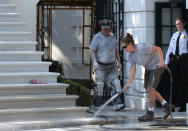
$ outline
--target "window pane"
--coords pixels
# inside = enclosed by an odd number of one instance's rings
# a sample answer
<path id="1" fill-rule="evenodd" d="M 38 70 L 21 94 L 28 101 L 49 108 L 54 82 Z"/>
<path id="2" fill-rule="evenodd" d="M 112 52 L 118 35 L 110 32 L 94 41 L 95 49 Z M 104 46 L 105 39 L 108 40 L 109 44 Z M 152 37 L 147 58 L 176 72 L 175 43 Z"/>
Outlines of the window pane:
<path id="1" fill-rule="evenodd" d="M 170 25 L 170 8 L 162 8 L 162 23 L 163 27 L 165 25 Z"/>
<path id="2" fill-rule="evenodd" d="M 175 27 L 172 28 L 172 33 L 173 33 L 177 32 L 177 28 Z"/>
<path id="3" fill-rule="evenodd" d="M 169 44 L 171 36 L 170 29 L 172 27 L 162 27 L 162 44 Z"/>
<path id="4" fill-rule="evenodd" d="M 181 8 L 173 8 L 172 11 L 172 24 L 175 25 L 175 22 L 176 18 L 183 16 L 181 15 L 182 11 L 181 13 Z"/>
<path id="5" fill-rule="evenodd" d="M 91 41 L 90 42 L 90 37 L 91 33 L 90 35 L 91 29 L 92 28 L 88 27 L 86 28 L 85 26 L 84 31 L 85 31 L 84 38 L 84 43 L 85 47 L 89 47 L 89 45 Z"/>

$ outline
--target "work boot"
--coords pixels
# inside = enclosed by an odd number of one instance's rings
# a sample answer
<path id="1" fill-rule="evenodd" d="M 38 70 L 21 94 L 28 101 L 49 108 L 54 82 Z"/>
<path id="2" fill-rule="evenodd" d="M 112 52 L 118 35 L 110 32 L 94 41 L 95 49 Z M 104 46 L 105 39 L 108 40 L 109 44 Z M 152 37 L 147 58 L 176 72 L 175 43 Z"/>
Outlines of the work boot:
<path id="1" fill-rule="evenodd" d="M 166 119 L 170 114 L 170 104 L 167 103 L 161 107 L 165 108 L 164 109 L 165 114 L 163 118 Z M 173 105 L 171 105 L 172 111 L 175 110 Z"/>
<path id="2" fill-rule="evenodd" d="M 138 117 L 138 120 L 141 121 L 149 121 L 154 120 L 154 112 L 152 111 L 148 111 L 147 109 L 147 112 L 144 116 Z"/>
<path id="3" fill-rule="evenodd" d="M 125 105 L 123 104 L 116 104 L 113 106 L 114 110 L 114 111 L 118 111 L 125 108 Z"/>

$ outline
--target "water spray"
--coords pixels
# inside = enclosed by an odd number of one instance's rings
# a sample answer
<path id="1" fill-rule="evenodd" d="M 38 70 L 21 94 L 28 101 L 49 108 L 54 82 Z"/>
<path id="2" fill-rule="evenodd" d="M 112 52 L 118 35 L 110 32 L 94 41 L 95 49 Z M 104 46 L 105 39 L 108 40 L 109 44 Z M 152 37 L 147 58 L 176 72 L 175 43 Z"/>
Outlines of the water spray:
<path id="1" fill-rule="evenodd" d="M 107 101 L 102 105 L 94 115 L 94 118 L 96 118 L 101 111 L 112 101 L 119 96 L 124 93 L 123 90 L 119 93 L 117 93 L 114 95 Z"/>

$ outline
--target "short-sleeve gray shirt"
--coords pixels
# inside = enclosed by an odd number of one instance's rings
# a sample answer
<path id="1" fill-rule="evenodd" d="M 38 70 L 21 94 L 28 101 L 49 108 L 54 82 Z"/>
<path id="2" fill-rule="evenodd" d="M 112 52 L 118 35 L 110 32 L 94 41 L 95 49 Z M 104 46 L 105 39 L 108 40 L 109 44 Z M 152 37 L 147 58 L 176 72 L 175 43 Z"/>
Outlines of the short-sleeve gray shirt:
<path id="1" fill-rule="evenodd" d="M 154 69 L 156 69 L 159 63 L 159 58 L 157 54 L 157 53 L 152 52 L 152 45 L 148 44 L 136 44 L 135 47 L 135 51 L 131 53 L 129 53 L 129 55 L 128 62 L 132 64 L 132 65 L 135 64 L 143 65 L 147 70 Z"/>
<path id="2" fill-rule="evenodd" d="M 117 48 L 117 41 L 114 35 L 111 32 L 110 35 L 107 37 L 105 36 L 100 32 L 96 34 L 93 39 L 90 45 L 90 49 L 91 49 L 95 51 L 96 51 L 96 58 L 97 62 L 107 63 L 111 63 L 115 62 L 115 48 Z"/>

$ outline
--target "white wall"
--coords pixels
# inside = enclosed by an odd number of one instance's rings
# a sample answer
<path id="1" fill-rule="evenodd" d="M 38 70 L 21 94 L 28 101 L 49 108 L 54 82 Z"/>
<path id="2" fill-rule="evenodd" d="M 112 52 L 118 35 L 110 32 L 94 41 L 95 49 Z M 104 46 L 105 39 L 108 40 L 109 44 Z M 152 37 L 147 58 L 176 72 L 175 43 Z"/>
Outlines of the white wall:
<path id="1" fill-rule="evenodd" d="M 53 34 L 52 39 L 53 43 L 52 52 L 52 59 L 60 61 L 63 63 L 63 67 L 64 77 L 70 79 L 89 79 L 89 67 L 82 64 L 82 40 L 83 36 L 82 31 L 82 21 L 83 15 L 82 10 L 55 10 L 57 11 L 53 11 L 52 16 L 53 19 L 52 24 L 52 30 Z M 86 32 L 86 37 L 85 35 L 86 40 L 85 44 L 89 44 L 89 34 L 87 30 Z M 85 59 L 88 64 L 89 60 L 89 54 L 86 53 L 86 55 Z M 86 18 L 87 23 L 89 20 L 89 18 Z M 88 14 L 87 17 L 89 16 Z"/>
<path id="2" fill-rule="evenodd" d="M 22 15 L 22 19 L 26 24 L 25 31 L 29 31 L 32 32 L 32 39 L 35 40 L 36 40 L 36 6 L 39 1 L 40 0 L 11 0 L 12 5 L 13 4 L 16 4 L 16 12 L 21 14 Z"/>
<path id="3" fill-rule="evenodd" d="M 53 11 L 53 23 L 52 27 L 53 35 L 52 55 L 52 59 L 57 60 L 63 63 L 63 67 L 64 73 L 66 78 L 75 79 L 89 79 L 89 67 L 84 66 L 82 63 L 82 36 L 82 11 L 63 10 L 61 11 L 57 10 L 59 11 Z M 36 41 L 36 19 L 37 21 L 36 14 L 36 10 L 37 4 L 40 0 L 10 0 L 12 4 L 16 4 L 16 7 L 15 12 L 21 14 L 21 21 L 25 22 L 26 24 L 25 31 L 29 31 L 32 32 L 32 39 Z M 89 44 L 89 34 L 89 30 L 86 31 L 85 42 L 87 44 Z M 86 21 L 84 22 L 90 22 L 89 16 L 89 12 L 86 12 Z M 89 58 L 89 54 L 87 53 L 86 52 L 85 57 L 86 63 L 88 63 Z M 5 4 L 9 0 L 4 0 Z"/>
<path id="4" fill-rule="evenodd" d="M 155 2 L 167 2 L 170 0 L 125 0 L 124 2 L 125 8 L 124 6 L 125 16 L 125 25 L 125 34 L 128 32 L 132 34 L 135 40 L 135 44 L 142 43 L 153 44 L 154 46 L 155 42 Z M 141 109 L 145 109 L 146 106 L 147 108 L 148 100 L 146 94 L 140 94 L 130 89 L 125 96 L 125 100 L 128 107 Z M 139 90 L 144 91 L 144 75 L 145 69 L 141 66 L 137 66 L 137 70 L 135 78 L 132 85 L 133 87 L 138 89 Z M 126 70 L 125 71 L 125 83 L 126 83 L 129 73 L 129 69 L 130 65 L 127 63 L 125 66 Z M 128 55 L 129 54 L 125 53 L 125 59 L 127 60 Z"/>
<path id="5" fill-rule="evenodd" d="M 1 0 L 0 2 L 3 4 L 10 4 L 10 0 Z"/>

